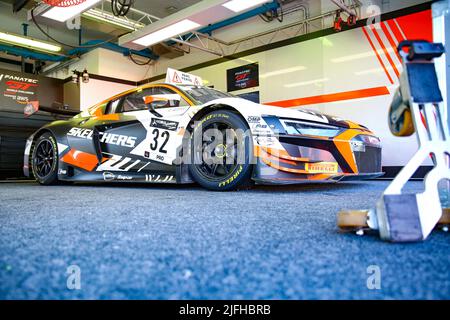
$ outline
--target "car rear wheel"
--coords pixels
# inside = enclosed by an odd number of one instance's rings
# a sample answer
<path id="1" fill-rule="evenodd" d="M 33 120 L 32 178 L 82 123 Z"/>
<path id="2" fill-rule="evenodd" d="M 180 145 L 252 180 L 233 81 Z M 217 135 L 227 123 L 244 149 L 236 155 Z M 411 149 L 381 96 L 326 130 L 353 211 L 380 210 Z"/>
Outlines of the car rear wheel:
<path id="1" fill-rule="evenodd" d="M 196 124 L 191 137 L 190 150 L 191 154 L 189 168 L 190 173 L 196 182 L 205 188 L 216 191 L 226 191 L 249 187 L 252 185 L 251 176 L 253 167 L 251 163 L 252 155 L 251 148 L 252 144 L 251 137 L 248 133 L 248 126 L 238 115 L 230 111 L 225 110 L 221 111 L 215 111 L 206 115 Z"/>
<path id="2" fill-rule="evenodd" d="M 49 185 L 54 184 L 58 182 L 57 174 L 58 164 L 58 158 L 57 143 L 54 137 L 49 133 L 45 133 L 36 140 L 32 155 L 32 170 L 35 178 L 40 184 L 45 185 Z"/>

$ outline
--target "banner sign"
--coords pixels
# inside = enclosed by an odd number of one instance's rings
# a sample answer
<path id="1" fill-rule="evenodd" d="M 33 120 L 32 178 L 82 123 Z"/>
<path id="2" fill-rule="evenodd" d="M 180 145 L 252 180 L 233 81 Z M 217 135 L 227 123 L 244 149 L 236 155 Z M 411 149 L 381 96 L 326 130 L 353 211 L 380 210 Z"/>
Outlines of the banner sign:
<path id="1" fill-rule="evenodd" d="M 37 92 L 39 85 L 39 79 L 35 76 L 31 74 L 23 74 L 16 72 L 11 71 L 11 72 L 0 71 L 0 103 L 10 105 L 15 105 L 23 107 L 28 104 L 29 101 L 33 101 L 37 100 Z"/>
<path id="2" fill-rule="evenodd" d="M 166 78 L 166 83 L 170 84 L 179 85 L 189 85 L 202 86 L 203 82 L 202 78 L 194 75 L 169 68 L 167 69 Z"/>
<path id="3" fill-rule="evenodd" d="M 259 86 L 259 68 L 258 63 L 253 63 L 255 64 L 251 64 L 235 68 L 227 70 L 227 91 L 230 92 Z"/>

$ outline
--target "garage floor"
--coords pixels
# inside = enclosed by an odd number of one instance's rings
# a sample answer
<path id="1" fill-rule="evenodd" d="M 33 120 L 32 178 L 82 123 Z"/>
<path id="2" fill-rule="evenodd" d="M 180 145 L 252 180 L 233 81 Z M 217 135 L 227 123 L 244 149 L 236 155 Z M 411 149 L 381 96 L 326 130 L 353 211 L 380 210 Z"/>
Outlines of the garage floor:
<path id="1" fill-rule="evenodd" d="M 230 193 L 216 193 L 205 191 L 196 186 L 86 185 L 43 187 L 31 182 L 13 183 L 0 183 L 0 298 L 15 299 L 123 299 L 376 299 L 450 299 L 450 235 L 437 230 L 427 242 L 415 244 L 392 244 L 381 242 L 377 236 L 359 237 L 353 234 L 338 234 L 335 224 L 335 213 L 342 208 L 364 208 L 372 206 L 388 182 L 369 182 L 289 187 L 259 187 L 253 190 Z M 76 264 L 81 268 L 81 290 L 68 290 L 66 284 L 66 267 Z M 366 284 L 369 265 L 378 265 L 381 271 L 381 290 L 369 290 Z M 408 184 L 408 190 L 418 190 L 421 186 L 420 181 Z"/>

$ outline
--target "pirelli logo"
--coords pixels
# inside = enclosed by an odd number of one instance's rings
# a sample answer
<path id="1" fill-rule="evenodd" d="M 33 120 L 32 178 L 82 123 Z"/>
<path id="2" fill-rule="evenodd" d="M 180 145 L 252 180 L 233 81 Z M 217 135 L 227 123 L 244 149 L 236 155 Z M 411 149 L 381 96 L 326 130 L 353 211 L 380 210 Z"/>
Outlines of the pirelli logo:
<path id="1" fill-rule="evenodd" d="M 335 162 L 322 162 L 318 163 L 306 163 L 305 166 L 305 170 L 310 173 L 317 174 L 323 173 L 326 174 L 333 174 L 338 172 L 338 164 Z"/>

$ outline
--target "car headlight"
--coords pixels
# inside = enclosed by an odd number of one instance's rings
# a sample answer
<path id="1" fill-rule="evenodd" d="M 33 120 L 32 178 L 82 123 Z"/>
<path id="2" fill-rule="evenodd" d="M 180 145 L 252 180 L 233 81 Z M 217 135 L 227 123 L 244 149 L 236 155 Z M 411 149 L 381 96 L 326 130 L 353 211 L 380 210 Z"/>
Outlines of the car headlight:
<path id="1" fill-rule="evenodd" d="M 319 124 L 302 121 L 295 120 L 281 119 L 280 121 L 288 134 L 297 135 L 308 135 L 313 136 L 328 137 L 328 138 L 337 136 L 343 129 L 335 126 L 323 124 Z"/>

